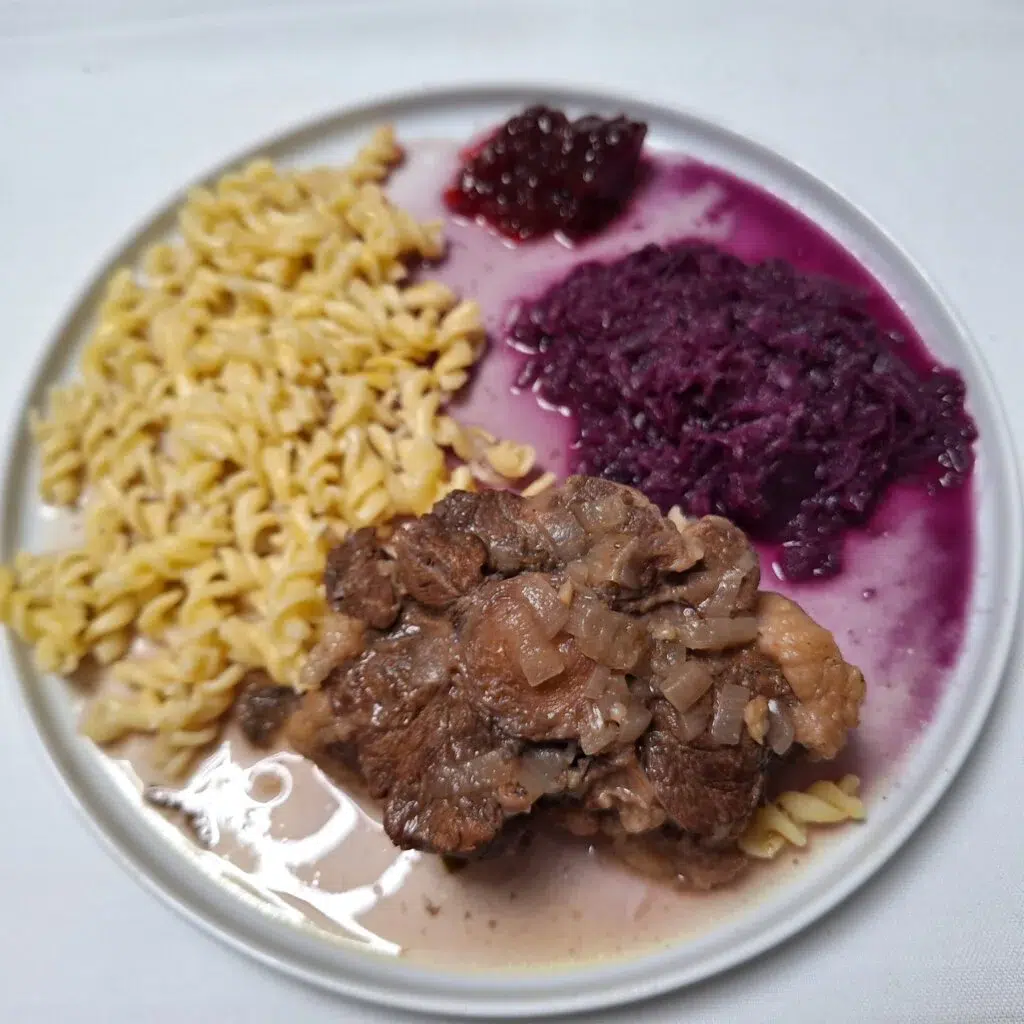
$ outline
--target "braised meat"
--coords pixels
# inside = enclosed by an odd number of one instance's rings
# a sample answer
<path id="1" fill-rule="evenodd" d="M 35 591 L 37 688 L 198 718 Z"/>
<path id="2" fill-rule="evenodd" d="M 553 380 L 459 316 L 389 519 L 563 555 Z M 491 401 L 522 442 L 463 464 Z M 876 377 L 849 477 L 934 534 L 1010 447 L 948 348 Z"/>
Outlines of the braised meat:
<path id="1" fill-rule="evenodd" d="M 481 502 L 478 495 L 457 491 L 443 499 L 435 508 L 433 513 L 444 527 L 458 534 L 476 536 L 485 547 L 488 570 L 508 576 L 526 570 L 552 569 L 556 562 L 553 538 L 542 526 L 531 503 L 515 493 L 504 491 L 488 492 L 488 500 Z"/>
<path id="2" fill-rule="evenodd" d="M 487 552 L 483 544 L 473 533 L 450 530 L 435 516 L 429 514 L 418 519 L 402 524 L 396 532 L 392 541 L 395 552 L 399 582 L 412 600 L 431 608 L 443 608 L 473 588 L 481 579 Z"/>
<path id="3" fill-rule="evenodd" d="M 269 746 L 286 721 L 296 702 L 297 695 L 293 687 L 276 685 L 268 674 L 259 670 L 247 672 L 242 690 L 235 707 L 239 724 L 244 734 L 253 745 L 261 748 Z"/>
<path id="4" fill-rule="evenodd" d="M 365 527 L 349 536 L 344 543 L 335 547 L 328 557 L 324 578 L 327 601 L 334 610 L 348 615 L 378 629 L 385 629 L 393 623 L 399 611 L 400 601 L 393 577 L 394 566 L 377 544 L 374 530 Z"/>
<path id="5" fill-rule="evenodd" d="M 346 782 L 358 778 L 384 806 L 384 829 L 397 845 L 465 858 L 495 850 L 515 822 L 547 820 L 579 835 L 600 836 L 632 864 L 653 863 L 698 887 L 732 878 L 745 861 L 734 843 L 761 802 L 771 765 L 802 752 L 833 757 L 856 722 L 864 690 L 861 674 L 843 661 L 831 636 L 790 601 L 759 592 L 758 559 L 740 530 L 717 516 L 691 522 L 668 520 L 636 491 L 602 480 L 578 477 L 531 500 L 509 492 L 452 493 L 427 516 L 401 524 L 386 543 L 366 529 L 350 535 L 331 553 L 324 582 L 334 614 L 306 677 L 311 686 L 287 725 L 292 745 Z"/>
<path id="6" fill-rule="evenodd" d="M 744 732 L 736 745 L 718 745 L 705 733 L 689 744 L 680 742 L 677 712 L 665 701 L 657 701 L 652 724 L 640 742 L 642 766 L 660 803 L 671 820 L 683 830 L 713 845 L 736 839 L 745 827 L 762 796 L 771 753 Z"/>
<path id="7" fill-rule="evenodd" d="M 295 747 L 330 771 L 342 764 L 364 778 L 372 796 L 380 798 L 389 793 L 395 774 L 393 763 L 405 752 L 406 732 L 437 696 L 448 693 L 454 663 L 453 628 L 449 620 L 410 603 L 392 630 L 371 640 L 357 659 L 345 661 L 327 675 L 323 688 L 307 694 L 289 724 L 289 737 Z"/>
<path id="8" fill-rule="evenodd" d="M 398 764 L 385 806 L 384 827 L 397 846 L 442 852 L 454 856 L 473 854 L 493 843 L 509 815 L 523 808 L 517 780 L 517 755 L 520 744 L 495 732 L 487 718 L 459 697 L 432 701 L 392 745 L 394 761 Z"/>

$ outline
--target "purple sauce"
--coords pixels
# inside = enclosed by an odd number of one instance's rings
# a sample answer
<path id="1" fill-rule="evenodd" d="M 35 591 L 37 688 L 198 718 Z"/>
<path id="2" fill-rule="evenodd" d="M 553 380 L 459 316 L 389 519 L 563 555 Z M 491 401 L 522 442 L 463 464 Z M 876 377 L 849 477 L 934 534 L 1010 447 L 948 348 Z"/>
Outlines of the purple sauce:
<path id="1" fill-rule="evenodd" d="M 865 294 L 865 307 L 882 328 L 902 334 L 901 356 L 917 370 L 935 365 L 924 344 L 895 303 L 867 271 L 833 239 L 790 206 L 730 174 L 683 157 L 658 158 L 627 211 L 599 236 L 571 248 L 549 238 L 516 248 L 477 225 L 447 217 L 440 197 L 458 165 L 457 144 L 428 142 L 410 147 L 408 164 L 390 189 L 395 200 L 421 217 L 446 217 L 450 246 L 448 260 L 430 273 L 480 303 L 493 344 L 454 414 L 506 437 L 535 445 L 540 463 L 562 476 L 569 471 L 575 425 L 557 410 L 539 407 L 533 393 L 512 391 L 527 356 L 500 342 L 522 301 L 539 295 L 583 261 L 617 259 L 649 243 L 666 244 L 682 239 L 709 241 L 749 263 L 779 257 L 803 272 L 830 277 Z M 970 483 L 931 494 L 921 487 L 893 486 L 865 526 L 851 531 L 846 538 L 844 572 L 832 579 L 799 584 L 779 578 L 777 548 L 760 544 L 763 586 L 789 594 L 834 632 L 846 657 L 861 667 L 868 681 L 868 697 L 855 739 L 834 770 L 856 769 L 866 781 L 884 776 L 929 721 L 957 657 L 964 636 L 973 562 L 973 515 Z"/>

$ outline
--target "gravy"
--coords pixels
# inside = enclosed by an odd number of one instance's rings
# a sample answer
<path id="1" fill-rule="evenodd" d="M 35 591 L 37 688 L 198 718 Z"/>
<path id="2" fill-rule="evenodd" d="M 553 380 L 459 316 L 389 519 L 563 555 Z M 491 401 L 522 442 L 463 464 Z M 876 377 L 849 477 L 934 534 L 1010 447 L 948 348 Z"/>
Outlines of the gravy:
<path id="1" fill-rule="evenodd" d="M 377 952 L 457 968 L 543 967 L 631 954 L 700 935 L 766 897 L 795 870 L 796 858 L 786 856 L 763 870 L 757 866 L 737 885 L 706 894 L 682 891 L 665 883 L 641 878 L 586 842 L 561 835 L 538 835 L 523 852 L 470 864 L 453 874 L 438 857 L 395 848 L 383 831 L 374 807 L 347 793 L 310 762 L 289 750 L 258 751 L 234 725 L 181 789 L 165 789 L 146 761 L 145 741 L 133 741 L 111 759 L 139 799 L 142 812 L 167 835 L 191 846 L 207 871 L 228 886 L 240 886 L 263 901 L 269 914 Z M 148 783 L 158 785 L 182 810 L 157 810 L 141 797 Z M 205 833 L 207 846 L 195 841 Z"/>

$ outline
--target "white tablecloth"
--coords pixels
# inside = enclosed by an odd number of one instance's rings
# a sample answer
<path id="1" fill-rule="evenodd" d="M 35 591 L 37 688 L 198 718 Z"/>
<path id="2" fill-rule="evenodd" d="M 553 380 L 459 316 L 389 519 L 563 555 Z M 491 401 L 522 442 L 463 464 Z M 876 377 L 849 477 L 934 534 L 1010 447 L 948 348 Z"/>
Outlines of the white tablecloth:
<path id="1" fill-rule="evenodd" d="M 31 364 L 71 294 L 137 219 L 193 175 L 264 134 L 362 97 L 432 83 L 494 79 L 559 79 L 620 89 L 693 108 L 768 143 L 812 169 L 870 211 L 933 272 L 973 329 L 1004 390 L 1018 441 L 1024 440 L 1024 408 L 1016 393 L 1024 376 L 1022 227 L 1024 214 L 1024 5 L 1008 0 L 860 0 L 855 4 L 655 0 L 555 2 L 339 2 L 332 5 L 240 0 L 0 0 L 0 415 L 7 433 Z M 599 1019 L 658 1021 L 914 1022 L 1024 1021 L 1024 693 L 1017 661 L 973 757 L 936 812 L 889 867 L 823 922 L 768 956 L 689 991 Z M 0 678 L 0 1020 L 9 1021 L 378 1022 L 408 1019 L 305 989 L 228 951 L 194 930 L 124 876 L 76 816 L 15 704 L 13 680 Z"/>

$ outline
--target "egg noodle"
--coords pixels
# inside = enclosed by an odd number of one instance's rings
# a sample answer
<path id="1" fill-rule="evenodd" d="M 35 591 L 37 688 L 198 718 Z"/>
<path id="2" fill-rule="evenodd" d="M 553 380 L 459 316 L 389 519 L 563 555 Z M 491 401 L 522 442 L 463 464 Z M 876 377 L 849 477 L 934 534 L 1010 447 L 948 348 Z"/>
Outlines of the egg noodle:
<path id="1" fill-rule="evenodd" d="M 120 269 L 111 276 L 75 382 L 51 389 L 44 412 L 31 418 L 41 458 L 40 491 L 45 502 L 79 511 L 85 539 L 73 548 L 46 554 L 19 553 L 0 573 L 0 617 L 32 646 L 39 670 L 70 675 L 87 659 L 106 668 L 110 683 L 88 706 L 82 729 L 100 743 L 138 732 L 155 735 L 155 761 L 171 773 L 181 772 L 214 737 L 247 671 L 261 668 L 279 683 L 298 686 L 300 665 L 319 638 L 326 609 L 321 576 L 328 547 L 352 528 L 384 524 L 397 515 L 424 513 L 451 489 L 474 487 L 473 462 L 513 480 L 533 467 L 533 450 L 457 424 L 442 411 L 447 398 L 462 387 L 485 342 L 479 309 L 436 281 L 408 281 L 408 263 L 442 256 L 441 224 L 419 222 L 387 201 L 380 184 L 402 157 L 392 131 L 384 127 L 347 167 L 285 171 L 262 159 L 190 194 L 178 216 L 179 240 L 148 249 L 140 270 Z"/>
<path id="2" fill-rule="evenodd" d="M 758 809 L 748 827 L 739 840 L 739 848 L 749 856 L 759 859 L 772 859 L 788 846 L 804 847 L 808 840 L 806 825 L 823 825 L 865 820 L 865 807 L 858 794 L 860 781 L 856 775 L 845 775 L 838 783 L 822 780 L 812 783 L 806 791 L 787 791 L 779 795 L 776 800 Z"/>

